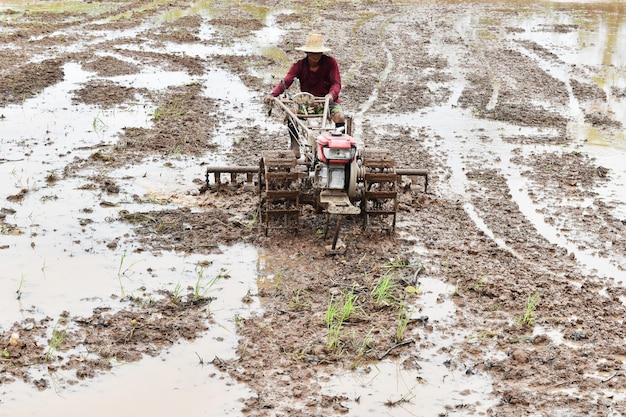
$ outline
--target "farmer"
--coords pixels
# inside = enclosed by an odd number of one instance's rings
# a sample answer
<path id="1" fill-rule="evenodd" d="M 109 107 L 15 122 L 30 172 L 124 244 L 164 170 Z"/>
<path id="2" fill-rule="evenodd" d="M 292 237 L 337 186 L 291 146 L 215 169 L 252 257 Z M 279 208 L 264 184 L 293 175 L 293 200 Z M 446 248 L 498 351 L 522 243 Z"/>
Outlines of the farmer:
<path id="1" fill-rule="evenodd" d="M 284 78 L 278 84 L 271 93 L 264 97 L 264 102 L 268 105 L 272 97 L 276 97 L 281 94 L 293 84 L 295 78 L 299 78 L 301 91 L 309 93 L 316 97 L 324 97 L 329 99 L 329 114 L 337 129 L 345 127 L 345 117 L 340 102 L 339 96 L 341 89 L 341 79 L 338 65 L 336 59 L 323 53 L 331 51 L 324 45 L 322 35 L 313 33 L 308 36 L 306 44 L 295 49 L 306 53 L 306 56 L 293 64 Z M 323 113 L 323 106 L 313 110 L 319 114 Z"/>

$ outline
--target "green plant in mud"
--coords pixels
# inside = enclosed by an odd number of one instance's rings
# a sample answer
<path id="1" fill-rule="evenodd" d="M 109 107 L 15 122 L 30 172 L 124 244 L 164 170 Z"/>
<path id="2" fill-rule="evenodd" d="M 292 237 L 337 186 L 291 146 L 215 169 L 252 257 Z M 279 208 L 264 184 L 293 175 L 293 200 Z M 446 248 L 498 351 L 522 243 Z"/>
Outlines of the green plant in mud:
<path id="1" fill-rule="evenodd" d="M 278 295 L 288 288 L 288 285 L 284 282 L 286 281 L 285 276 L 285 270 L 281 269 L 274 272 L 270 279 L 272 280 L 273 284 L 273 292 L 274 296 Z"/>
<path id="2" fill-rule="evenodd" d="M 308 308 L 311 306 L 310 302 L 304 300 L 304 296 L 310 297 L 311 293 L 302 289 L 298 289 L 293 291 L 293 295 L 288 304 L 288 307 L 293 310 L 300 310 Z"/>
<path id="3" fill-rule="evenodd" d="M 243 329 L 244 325 L 245 326 L 247 319 L 244 317 L 238 314 L 235 314 L 234 318 L 234 322 L 237 329 Z"/>
<path id="4" fill-rule="evenodd" d="M 334 350 L 339 350 L 341 347 L 340 334 L 346 320 L 353 316 L 358 307 L 356 304 L 358 297 L 352 289 L 342 292 L 338 300 L 335 300 L 335 296 L 331 295 L 328 303 L 324 320 L 328 330 L 327 343 L 327 348 Z"/>
<path id="5" fill-rule="evenodd" d="M 207 279 L 204 274 L 205 270 L 201 265 L 197 271 L 197 276 L 193 294 L 194 301 L 206 298 L 206 295 L 214 289 L 213 287 L 221 280 L 227 278 L 228 274 L 226 270 L 222 269 L 220 271 L 216 276 Z"/>
<path id="6" fill-rule="evenodd" d="M 100 112 L 99 114 L 95 116 L 92 122 L 92 126 L 94 131 L 96 134 L 100 134 L 106 130 L 107 126 L 107 125 L 102 118 Z"/>
<path id="7" fill-rule="evenodd" d="M 327 347 L 334 350 L 339 348 L 340 334 L 343 322 L 340 318 L 337 304 L 334 299 L 334 296 L 331 296 L 328 303 L 326 311 L 325 320 L 326 325 L 328 330 L 327 339 Z"/>
<path id="8" fill-rule="evenodd" d="M 59 323 L 58 320 L 52 331 L 52 333 L 47 350 L 46 349 L 45 360 L 50 362 L 54 353 L 63 342 L 65 339 L 67 334 L 67 330 L 65 329 L 62 330 L 58 329 Z"/>
<path id="9" fill-rule="evenodd" d="M 415 265 L 410 264 L 406 258 L 401 256 L 400 256 L 389 259 L 385 264 L 382 265 L 382 269 L 389 271 L 393 271 L 401 269 L 414 268 Z"/>
<path id="10" fill-rule="evenodd" d="M 30 219 L 29 231 L 30 229 L 30 237 L 34 237 L 38 236 L 37 229 L 39 226 L 39 225 L 34 219 L 33 213 L 31 213 L 28 216 L 29 221 Z"/>
<path id="11" fill-rule="evenodd" d="M 381 304 L 390 305 L 397 302 L 397 298 L 394 294 L 394 291 L 397 289 L 398 285 L 392 281 L 396 277 L 392 274 L 384 274 L 379 280 L 377 284 L 371 292 L 371 295 L 377 305 Z"/>
<path id="12" fill-rule="evenodd" d="M 252 230 L 254 228 L 258 221 L 259 215 L 260 217 L 261 208 L 259 207 L 257 207 L 252 216 L 251 220 L 249 221 L 247 226 L 249 230 Z"/>
<path id="13" fill-rule="evenodd" d="M 177 156 L 182 154 L 181 145 L 179 144 L 173 144 L 168 151 L 167 155 L 171 157 L 172 156 Z"/>
<path id="14" fill-rule="evenodd" d="M 533 293 L 535 294 L 530 294 L 527 299 L 525 307 L 524 312 L 521 317 L 520 317 L 515 321 L 521 324 L 533 325 L 535 320 L 533 314 L 539 302 L 540 297 L 538 292 Z"/>
<path id="15" fill-rule="evenodd" d="M 473 292 L 480 293 L 487 285 L 485 282 L 485 275 L 481 276 L 474 282 L 470 288 Z"/>
<path id="16" fill-rule="evenodd" d="M 451 297 L 459 297 L 461 296 L 460 289 L 460 281 L 461 280 L 457 279 L 453 288 L 449 295 Z"/>
<path id="17" fill-rule="evenodd" d="M 204 267 L 201 266 L 197 271 L 197 277 L 196 282 L 194 286 L 194 297 L 193 295 L 194 300 L 199 300 L 200 298 L 204 298 L 206 291 L 203 283 L 205 278 L 204 277 Z"/>
<path id="18" fill-rule="evenodd" d="M 182 300 L 182 295 L 183 287 L 181 283 L 179 281 L 175 287 L 171 295 L 171 299 L 174 304 L 179 304 Z"/>
<path id="19" fill-rule="evenodd" d="M 118 275 L 118 279 L 120 286 L 121 293 L 123 297 L 126 295 L 122 281 L 122 277 L 128 277 L 133 274 L 132 267 L 140 261 L 137 261 L 127 266 L 124 265 L 126 260 L 127 251 L 124 250 L 119 263 L 117 275 Z"/>
<path id="20" fill-rule="evenodd" d="M 308 359 L 312 348 L 311 345 L 306 345 L 306 346 L 295 349 L 292 355 L 292 358 L 296 361 L 303 362 L 307 362 Z"/>
<path id="21" fill-rule="evenodd" d="M 412 311 L 407 309 L 409 308 L 402 304 L 398 310 L 396 332 L 395 336 L 396 342 L 402 342 L 406 336 L 406 332 L 409 323 L 411 319 L 411 315 Z"/>
<path id="22" fill-rule="evenodd" d="M 492 338 L 496 338 L 498 337 L 500 333 L 495 331 L 485 330 L 479 332 L 475 335 L 472 335 L 468 336 L 468 339 L 481 339 Z"/>
<path id="23" fill-rule="evenodd" d="M 18 171 L 14 169 L 11 171 L 11 175 L 14 177 L 15 183 L 15 188 L 21 188 L 22 192 L 26 192 L 30 191 L 30 178 L 25 179 L 25 185 L 24 183 L 23 185 L 24 181 L 22 177 L 18 175 Z"/>
<path id="24" fill-rule="evenodd" d="M 183 115 L 187 112 L 180 103 L 173 102 L 163 106 L 161 106 L 155 109 L 153 115 L 153 121 L 159 121 L 165 118 L 170 117 L 178 117 Z"/>
<path id="25" fill-rule="evenodd" d="M 356 357 L 349 367 L 353 370 L 356 369 L 360 364 L 367 360 L 366 357 L 372 350 L 374 343 L 372 335 L 374 331 L 373 327 L 363 336 L 353 338 L 354 352 L 356 353 Z"/>

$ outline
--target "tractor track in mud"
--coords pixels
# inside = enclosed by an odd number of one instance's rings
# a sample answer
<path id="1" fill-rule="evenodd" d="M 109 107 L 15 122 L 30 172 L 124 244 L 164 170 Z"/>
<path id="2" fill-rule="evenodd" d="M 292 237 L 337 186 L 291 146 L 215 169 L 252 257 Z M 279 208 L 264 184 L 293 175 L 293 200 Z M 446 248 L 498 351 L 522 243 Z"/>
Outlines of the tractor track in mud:
<path id="1" fill-rule="evenodd" d="M 313 416 L 346 414 L 359 398 L 323 394 L 324 382 L 354 367 L 371 370 L 381 358 L 394 358 L 408 367 L 414 366 L 434 330 L 460 338 L 453 348 L 444 350 L 450 369 L 465 369 L 468 380 L 478 373 L 492 378 L 494 403 L 485 414 L 496 416 L 557 415 L 562 412 L 569 416 L 626 414 L 623 392 L 624 321 L 626 292 L 621 282 L 585 271 L 571 251 L 554 243 L 520 210 L 502 167 L 511 163 L 530 184 L 527 192 L 545 220 L 569 244 L 609 258 L 624 251 L 625 221 L 613 215 L 614 204 L 598 200 L 595 189 L 610 181 L 611 173 L 576 148 L 567 132 L 572 93 L 579 103 L 606 99 L 593 84 L 593 68 L 572 68 L 567 83 L 545 71 L 540 60 L 562 62 L 539 45 L 497 37 L 468 39 L 452 25 L 465 12 L 462 5 L 407 3 L 369 4 L 367 14 L 358 3 L 329 3 L 319 10 L 306 3 L 292 3 L 310 14 L 305 22 L 293 14 L 280 14 L 275 24 L 286 32 L 278 46 L 291 60 L 299 55 L 293 48 L 303 37 L 302 26 L 333 34 L 329 41 L 343 71 L 342 103 L 357 118 L 359 141 L 391 150 L 399 165 L 430 170 L 428 193 L 418 184 L 402 188 L 397 235 L 361 230 L 359 220 L 347 220 L 341 233 L 349 248 L 345 254 L 328 258 L 318 233 L 324 220 L 306 208 L 297 234 L 273 233 L 266 237 L 254 224 L 256 194 L 246 189 L 203 190 L 202 165 L 190 183 L 186 203 L 175 209 L 122 212 L 116 220 L 134 230 L 118 241 L 134 241 L 137 252 L 215 253 L 220 245 L 253 244 L 285 263 L 279 266 L 281 281 L 248 296 L 262 298 L 264 310 L 240 323 L 236 360 L 214 359 L 213 366 L 250 387 L 255 396 L 242 400 L 242 413 L 254 416 Z M 266 56 L 193 56 L 142 51 L 128 47 L 150 42 L 179 44 L 208 43 L 197 36 L 203 21 L 190 15 L 174 23 L 161 23 L 153 16 L 189 6 L 173 1 L 148 10 L 133 2 L 122 2 L 115 11 L 95 18 L 52 13 L 46 23 L 8 23 L 0 33 L 0 107 L 20 102 L 61 80 L 65 62 L 77 62 L 103 76 L 136 74 L 144 63 L 200 76 L 218 67 L 234 73 L 260 98 L 275 84 L 256 75 L 266 66 L 282 71 L 286 61 Z M 159 352 L 179 339 L 192 340 L 212 325 L 198 317 L 205 302 L 187 295 L 186 301 L 145 304 L 145 300 L 122 299 L 119 313 L 94 312 L 93 317 L 30 318 L 0 330 L 7 354 L 0 362 L 0 386 L 19 378 L 46 390 L 50 382 L 31 376 L 28 369 L 46 363 L 46 349 L 35 341 L 57 322 L 73 322 L 76 332 L 66 339 L 65 350 L 97 338 L 108 342 L 91 362 L 65 357 L 62 366 L 81 380 L 106 371 L 111 355 L 131 362 Z M 221 151 L 213 136 L 219 124 L 234 120 L 221 100 L 204 97 L 201 84 L 193 83 L 160 92 L 127 88 L 110 81 L 88 83 L 73 94 L 76 102 L 112 106 L 142 95 L 161 108 L 183 109 L 163 114 L 150 128 L 126 129 L 115 146 L 97 150 L 87 159 L 75 159 L 62 173 L 69 178 L 88 168 L 100 171 L 89 182 L 104 195 L 121 192 L 107 173 L 149 157 L 160 158 L 171 149 L 198 158 Z M 485 123 L 499 122 L 550 133 L 519 134 L 496 139 L 479 129 L 455 132 L 460 144 L 470 135 L 486 141 L 485 152 L 463 155 L 463 179 L 447 164 L 452 152 L 441 143 L 452 139 L 426 123 L 418 128 L 385 121 L 385 116 L 403 113 L 424 114 L 445 106 L 466 110 Z M 423 278 L 441 279 L 453 290 L 439 297 L 453 299 L 456 309 L 450 323 L 432 323 L 422 316 L 407 323 L 413 340 L 397 340 L 398 309 L 375 303 L 371 295 L 376 283 L 391 270 L 396 284 L 394 297 L 419 308 L 421 299 L 410 290 Z M 218 3 L 212 22 L 218 29 L 211 42 L 244 42 L 264 23 L 232 3 Z M 277 139 L 255 124 L 255 114 L 238 127 L 232 136 L 248 139 L 236 141 L 226 156 L 232 164 L 255 165 L 262 150 L 273 148 Z M 348 290 L 359 297 L 359 313 L 350 318 L 337 350 L 330 347 L 324 317 L 331 296 L 341 297 Z M 80 45 L 81 52 L 54 54 L 62 31 L 94 33 L 138 27 L 144 22 L 159 28 L 140 31 L 135 38 L 125 37 L 84 45 L 71 36 L 63 39 Z M 488 145 L 503 142 L 515 146 L 562 144 L 567 150 L 543 148 L 530 156 L 513 151 L 506 162 Z M 482 405 L 452 398 L 441 415 L 475 415 Z M 606 133 L 621 128 L 618 121 L 589 112 L 583 116 Z M 476 4 L 474 13 L 493 17 L 517 12 L 497 5 Z M 541 298 L 530 323 L 517 322 L 533 293 Z M 148 319 L 156 312 L 181 321 L 177 331 Z M 19 230 L 4 210 L 0 218 L 3 230 Z M 134 60 L 134 64 L 102 55 L 113 50 Z M 130 17 L 103 23 L 99 20 L 130 11 Z M 462 181 L 465 191 L 459 196 L 450 180 Z M 527 30 L 520 27 L 499 28 L 501 34 Z M 15 346 L 9 342 L 13 333 L 23 334 L 28 330 Z M 540 30 L 559 32 L 576 29 L 557 26 Z M 557 330 L 565 340 L 552 340 L 550 331 Z M 278 3 L 264 2 L 256 6 L 281 7 Z M 163 300 L 172 300 L 174 294 L 165 292 Z M 345 15 L 356 19 L 347 26 Z M 615 270 L 625 270 L 617 259 Z"/>

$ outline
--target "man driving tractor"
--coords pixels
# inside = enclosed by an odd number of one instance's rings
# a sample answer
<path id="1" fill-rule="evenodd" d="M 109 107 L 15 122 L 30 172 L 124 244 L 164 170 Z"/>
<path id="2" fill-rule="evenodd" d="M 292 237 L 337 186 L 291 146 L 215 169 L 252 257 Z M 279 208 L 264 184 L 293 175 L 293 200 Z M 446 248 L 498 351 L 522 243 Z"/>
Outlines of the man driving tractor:
<path id="1" fill-rule="evenodd" d="M 345 117 L 340 102 L 339 96 L 341 89 L 341 78 L 339 68 L 335 58 L 324 53 L 331 50 L 324 45 L 322 34 L 311 33 L 308 37 L 305 45 L 294 49 L 306 52 L 306 56 L 293 64 L 286 75 L 276 86 L 271 93 L 264 97 L 264 103 L 269 104 L 272 98 L 278 96 L 291 86 L 296 78 L 300 80 L 300 88 L 302 92 L 307 92 L 316 97 L 324 97 L 329 99 L 329 114 L 337 129 L 345 127 Z M 289 126 L 291 138 L 291 147 L 298 158 L 299 150 L 294 135 L 293 126 Z M 319 114 L 323 113 L 323 105 L 308 109 L 298 109 L 299 112 L 311 112 Z"/>

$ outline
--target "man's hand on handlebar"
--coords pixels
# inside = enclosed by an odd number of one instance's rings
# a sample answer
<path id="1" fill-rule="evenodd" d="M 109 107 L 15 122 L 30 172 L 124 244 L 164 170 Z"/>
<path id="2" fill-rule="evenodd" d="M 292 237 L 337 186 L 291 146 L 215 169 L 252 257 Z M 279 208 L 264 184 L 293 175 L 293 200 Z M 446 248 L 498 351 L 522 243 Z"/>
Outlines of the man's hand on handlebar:
<path id="1" fill-rule="evenodd" d="M 332 104 L 334 101 L 333 95 L 329 93 L 325 97 L 325 99 L 328 99 L 329 104 Z"/>

